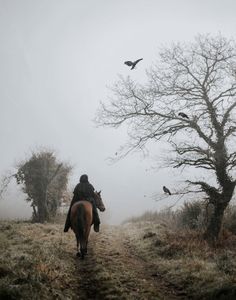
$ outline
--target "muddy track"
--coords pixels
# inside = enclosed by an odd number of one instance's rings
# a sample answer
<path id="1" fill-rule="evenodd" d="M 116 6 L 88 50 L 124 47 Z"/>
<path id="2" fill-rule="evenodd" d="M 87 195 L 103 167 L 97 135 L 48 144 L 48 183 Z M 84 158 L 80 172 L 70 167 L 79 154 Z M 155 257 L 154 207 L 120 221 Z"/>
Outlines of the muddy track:
<path id="1" fill-rule="evenodd" d="M 149 262 L 144 261 L 141 257 L 137 256 L 135 250 L 126 235 L 121 226 L 104 227 L 99 234 L 92 233 L 90 237 L 88 252 L 88 256 L 84 260 L 76 259 L 79 281 L 79 292 L 78 299 L 95 299 L 99 300 L 114 299 L 145 299 L 149 300 L 156 299 L 186 299 L 186 295 L 172 286 L 161 278 L 156 271 L 154 266 Z"/>

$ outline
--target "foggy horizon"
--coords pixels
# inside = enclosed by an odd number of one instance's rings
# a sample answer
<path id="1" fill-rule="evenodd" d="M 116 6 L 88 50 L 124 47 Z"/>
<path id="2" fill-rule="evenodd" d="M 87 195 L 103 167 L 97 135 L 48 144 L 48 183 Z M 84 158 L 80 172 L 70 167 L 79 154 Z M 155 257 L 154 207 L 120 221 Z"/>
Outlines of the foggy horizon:
<path id="1" fill-rule="evenodd" d="M 146 72 L 158 58 L 159 49 L 164 46 L 169 46 L 174 42 L 191 42 L 199 34 L 216 35 L 220 32 L 223 36 L 235 39 L 236 21 L 234 14 L 236 3 L 231 0 L 221 1 L 194 1 L 182 0 L 177 2 L 173 0 L 161 1 L 97 1 L 41 1 L 17 0 L 7 1 L 0 0 L 0 36 L 1 40 L 0 59 L 1 63 L 0 76 L 0 123 L 1 140 L 0 159 L 0 176 L 13 169 L 17 163 L 29 157 L 30 153 L 40 147 L 49 148 L 56 152 L 58 159 L 69 163 L 74 167 L 69 184 L 72 189 L 78 182 L 81 175 L 86 173 L 96 190 L 102 190 L 102 197 L 107 209 L 103 218 L 112 224 L 117 224 L 130 217 L 139 215 L 147 211 L 159 210 L 174 204 L 177 198 L 169 197 L 162 201 L 157 202 L 152 198 L 153 194 L 163 195 L 163 184 L 173 191 L 187 176 L 193 176 L 190 171 L 182 172 L 168 168 L 157 168 L 168 147 L 164 142 L 150 144 L 148 157 L 143 157 L 141 153 L 132 153 L 114 164 L 110 164 L 108 158 L 114 156 L 120 146 L 124 145 L 128 138 L 126 125 L 116 129 L 97 127 L 94 120 L 100 101 L 107 101 L 110 94 L 109 88 L 118 80 L 119 75 L 128 76 L 140 83 L 146 83 Z M 30 218 L 32 211 L 30 205 L 24 201 L 24 196 L 17 185 L 12 182 L 9 189 L 0 200 L 0 218 Z M 123 61 L 144 58 L 133 71 Z M 177 205 L 183 205 L 184 198 Z M 153 157 L 158 157 L 158 161 L 154 161 Z M 99 213 L 102 219 L 104 213 Z"/>

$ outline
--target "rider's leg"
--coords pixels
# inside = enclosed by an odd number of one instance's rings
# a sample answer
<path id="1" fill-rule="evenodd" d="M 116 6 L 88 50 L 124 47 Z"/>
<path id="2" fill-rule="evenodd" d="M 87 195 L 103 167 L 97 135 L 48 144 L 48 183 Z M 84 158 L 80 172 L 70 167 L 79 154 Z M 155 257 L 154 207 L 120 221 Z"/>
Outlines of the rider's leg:
<path id="1" fill-rule="evenodd" d="M 64 228 L 64 232 L 68 232 L 69 228 L 71 227 L 70 216 L 71 206 L 68 211 L 65 224 Z"/>
<path id="2" fill-rule="evenodd" d="M 70 216 L 71 209 L 72 205 L 76 202 L 76 200 L 74 196 L 73 198 L 70 205 L 67 215 L 65 224 L 64 228 L 64 232 L 68 232 L 69 228 L 71 227 Z"/>
<path id="3" fill-rule="evenodd" d="M 92 201 L 93 207 L 93 216 L 94 230 L 95 232 L 99 232 L 100 219 L 99 216 L 97 208 L 94 201 Z"/>

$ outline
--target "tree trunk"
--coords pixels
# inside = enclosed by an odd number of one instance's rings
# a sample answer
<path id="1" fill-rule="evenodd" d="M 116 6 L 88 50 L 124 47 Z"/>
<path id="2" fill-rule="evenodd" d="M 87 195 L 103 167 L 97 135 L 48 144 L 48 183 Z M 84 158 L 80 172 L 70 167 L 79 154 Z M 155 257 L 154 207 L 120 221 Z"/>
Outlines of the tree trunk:
<path id="1" fill-rule="evenodd" d="M 214 206 L 214 210 L 212 214 L 211 218 L 205 233 L 204 236 L 205 239 L 211 244 L 215 245 L 215 244 L 217 241 L 218 240 L 221 229 L 224 213 L 225 210 L 228 204 L 229 203 L 216 203 Z"/>
<path id="2" fill-rule="evenodd" d="M 47 206 L 45 202 L 45 199 L 44 199 L 40 201 L 39 200 L 38 209 L 38 222 L 43 223 L 48 220 L 48 214 L 49 216 Z"/>
<path id="3" fill-rule="evenodd" d="M 43 223 L 45 222 L 45 210 L 43 205 L 42 204 L 41 202 L 38 206 L 38 222 Z"/>
<path id="4" fill-rule="evenodd" d="M 36 207 L 33 203 L 32 206 L 33 210 L 32 219 L 33 222 L 37 222 L 38 220 L 38 213 L 36 209 Z"/>

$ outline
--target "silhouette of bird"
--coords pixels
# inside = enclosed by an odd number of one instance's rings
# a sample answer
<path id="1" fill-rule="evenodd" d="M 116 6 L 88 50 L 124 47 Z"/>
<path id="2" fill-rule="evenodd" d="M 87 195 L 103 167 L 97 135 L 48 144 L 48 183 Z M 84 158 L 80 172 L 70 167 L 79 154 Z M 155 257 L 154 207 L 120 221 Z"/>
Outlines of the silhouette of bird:
<path id="1" fill-rule="evenodd" d="M 169 194 L 170 196 L 171 194 L 171 193 L 169 189 L 167 187 L 163 186 L 163 190 L 164 192 Z"/>
<path id="2" fill-rule="evenodd" d="M 130 67 L 131 67 L 131 70 L 135 68 L 136 64 L 140 61 L 144 59 L 142 58 L 140 59 L 139 59 L 133 62 L 131 61 L 125 61 L 124 64 L 125 64 Z"/>
<path id="3" fill-rule="evenodd" d="M 190 119 L 189 118 L 185 113 L 181 112 L 179 112 L 178 115 L 184 118 Z"/>

